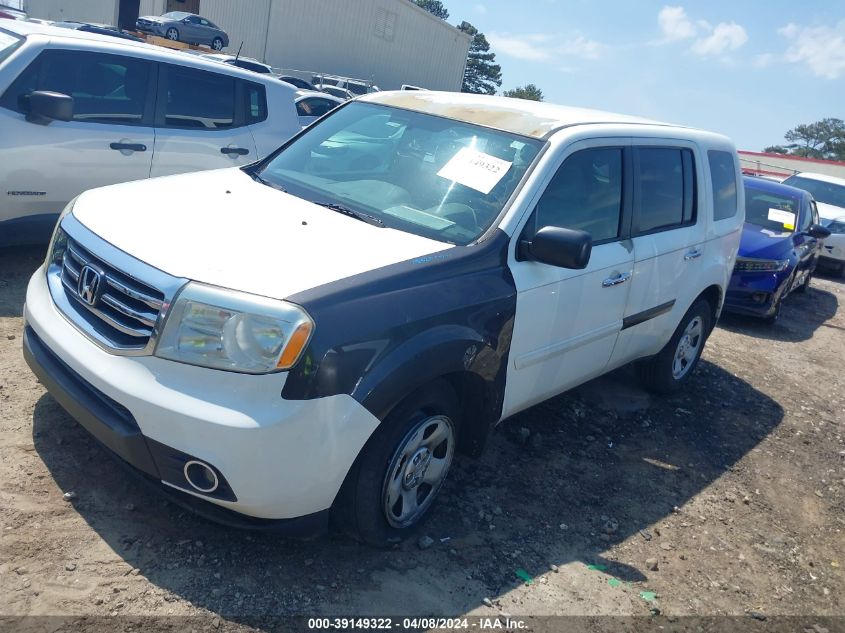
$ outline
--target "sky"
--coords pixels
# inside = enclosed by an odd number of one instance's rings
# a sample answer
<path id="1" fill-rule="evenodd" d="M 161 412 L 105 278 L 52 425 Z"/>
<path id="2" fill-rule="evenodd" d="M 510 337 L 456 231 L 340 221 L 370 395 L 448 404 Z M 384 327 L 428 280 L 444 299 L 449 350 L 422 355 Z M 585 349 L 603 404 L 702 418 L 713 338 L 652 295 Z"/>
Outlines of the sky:
<path id="1" fill-rule="evenodd" d="M 740 149 L 760 151 L 766 146 L 784 143 L 783 134 L 797 125 L 831 117 L 845 119 L 845 0 L 712 0 L 676 4 L 646 0 L 443 0 L 453 25 L 468 20 L 486 35 L 503 73 L 502 90 L 533 82 L 542 89 L 545 101 L 631 114 L 723 133 L 731 137 Z"/>

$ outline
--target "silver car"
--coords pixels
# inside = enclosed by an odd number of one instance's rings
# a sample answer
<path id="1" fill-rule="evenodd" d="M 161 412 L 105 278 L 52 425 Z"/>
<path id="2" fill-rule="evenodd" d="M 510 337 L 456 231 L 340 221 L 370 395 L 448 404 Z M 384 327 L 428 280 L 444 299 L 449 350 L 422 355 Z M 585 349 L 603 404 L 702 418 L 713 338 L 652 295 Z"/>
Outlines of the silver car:
<path id="1" fill-rule="evenodd" d="M 171 40 L 194 44 L 200 44 L 207 45 L 218 52 L 229 46 L 229 38 L 225 31 L 207 19 L 192 13 L 176 11 L 167 13 L 161 16 L 147 16 L 139 17 L 136 22 L 137 30 L 166 38 Z"/>

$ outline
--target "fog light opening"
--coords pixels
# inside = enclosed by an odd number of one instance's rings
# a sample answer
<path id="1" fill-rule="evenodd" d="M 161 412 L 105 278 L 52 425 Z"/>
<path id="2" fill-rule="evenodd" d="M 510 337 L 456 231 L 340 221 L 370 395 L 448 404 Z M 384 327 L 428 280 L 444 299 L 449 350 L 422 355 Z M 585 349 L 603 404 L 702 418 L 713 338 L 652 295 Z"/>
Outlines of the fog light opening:
<path id="1" fill-rule="evenodd" d="M 191 460 L 185 463 L 184 470 L 184 474 L 186 479 L 191 486 L 198 491 L 206 494 L 214 492 L 218 488 L 219 484 L 218 477 L 212 468 L 208 465 L 202 462 L 195 460 Z"/>

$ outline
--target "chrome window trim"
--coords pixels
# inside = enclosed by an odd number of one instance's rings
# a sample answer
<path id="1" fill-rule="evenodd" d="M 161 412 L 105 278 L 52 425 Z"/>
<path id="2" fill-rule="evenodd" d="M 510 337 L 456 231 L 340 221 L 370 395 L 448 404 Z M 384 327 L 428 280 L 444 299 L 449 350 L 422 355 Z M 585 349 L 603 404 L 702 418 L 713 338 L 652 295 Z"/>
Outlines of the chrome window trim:
<path id="1" fill-rule="evenodd" d="M 60 226 L 67 235 L 87 251 L 123 275 L 161 292 L 164 298 L 149 339 L 143 347 L 118 346 L 95 330 L 88 322 L 75 316 L 81 312 L 67 296 L 61 274 L 62 266 L 51 261 L 47 270 L 47 279 L 51 297 L 59 312 L 71 325 L 100 348 L 110 354 L 128 356 L 148 356 L 153 354 L 165 321 L 177 293 L 189 280 L 168 274 L 126 253 L 95 234 L 75 218 L 72 213 L 64 217 Z M 158 303 L 157 298 L 134 296 L 139 292 L 125 294 L 154 307 L 151 303 Z M 108 277 L 105 282 L 122 291 L 126 288 L 118 281 Z M 91 313 L 97 318 L 106 320 L 92 308 Z"/>

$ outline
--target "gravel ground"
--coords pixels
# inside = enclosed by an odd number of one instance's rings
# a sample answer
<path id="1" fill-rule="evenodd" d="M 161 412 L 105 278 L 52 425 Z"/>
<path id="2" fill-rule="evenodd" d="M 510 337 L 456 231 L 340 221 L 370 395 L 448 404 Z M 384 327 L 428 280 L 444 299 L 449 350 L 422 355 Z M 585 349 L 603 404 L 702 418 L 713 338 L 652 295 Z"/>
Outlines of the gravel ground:
<path id="1" fill-rule="evenodd" d="M 496 430 L 481 460 L 460 460 L 420 537 L 384 552 L 334 536 L 299 542 L 218 527 L 169 504 L 118 468 L 103 449 L 58 406 L 28 370 L 21 356 L 22 307 L 26 282 L 43 257 L 35 248 L 0 251 L 0 602 L 0 616 L 180 615 L 202 618 L 196 628 L 250 629 L 259 617 L 291 615 L 591 615 L 741 616 L 743 623 L 781 615 L 834 616 L 824 627 L 837 630 L 845 618 L 845 439 L 845 317 L 843 280 L 815 278 L 809 293 L 788 299 L 780 322 L 772 328 L 737 318 L 724 319 L 712 336 L 688 391 L 670 398 L 651 397 L 639 388 L 630 370 L 623 369 L 509 419 Z"/>

